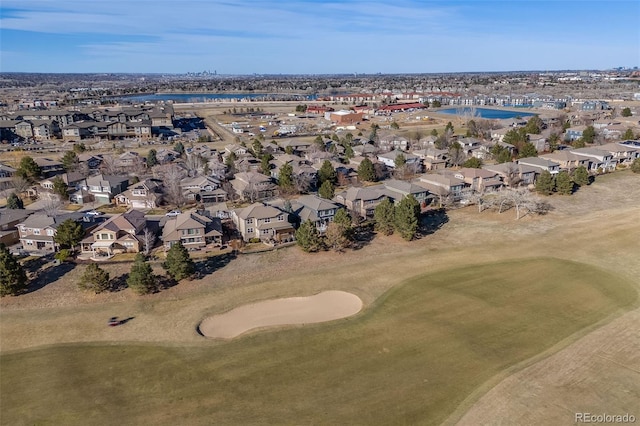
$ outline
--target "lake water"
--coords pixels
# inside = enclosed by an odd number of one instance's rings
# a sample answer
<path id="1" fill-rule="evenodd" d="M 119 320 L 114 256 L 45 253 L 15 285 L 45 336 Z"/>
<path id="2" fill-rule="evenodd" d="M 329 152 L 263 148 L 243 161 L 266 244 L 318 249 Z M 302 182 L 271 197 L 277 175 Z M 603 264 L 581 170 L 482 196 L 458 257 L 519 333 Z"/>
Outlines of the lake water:
<path id="1" fill-rule="evenodd" d="M 216 101 L 249 99 L 258 100 L 298 100 L 302 101 L 315 99 L 316 95 L 276 94 L 254 93 L 219 93 L 215 94 L 209 93 L 162 93 L 160 94 L 152 94 L 136 95 L 117 97 L 118 100 L 137 103 L 146 102 L 154 102 L 171 101 L 180 103 L 216 102 Z"/>
<path id="2" fill-rule="evenodd" d="M 536 114 L 531 113 L 516 111 L 501 110 L 485 108 L 475 108 L 474 111 L 476 117 L 487 119 L 506 119 L 518 117 L 529 117 Z M 448 108 L 436 111 L 439 113 L 455 115 L 459 115 L 461 116 L 471 114 L 472 110 L 471 108 Z"/>

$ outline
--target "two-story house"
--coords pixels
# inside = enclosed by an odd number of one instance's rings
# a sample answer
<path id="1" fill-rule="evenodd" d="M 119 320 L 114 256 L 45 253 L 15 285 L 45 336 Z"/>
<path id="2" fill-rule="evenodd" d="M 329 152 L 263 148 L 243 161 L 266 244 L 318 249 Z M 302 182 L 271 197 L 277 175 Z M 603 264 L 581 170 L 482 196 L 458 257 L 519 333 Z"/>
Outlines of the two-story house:
<path id="1" fill-rule="evenodd" d="M 416 155 L 406 152 L 398 150 L 394 150 L 386 153 L 378 154 L 377 159 L 386 166 L 390 168 L 395 168 L 395 161 L 398 156 L 403 156 L 405 161 L 406 165 L 415 167 L 415 170 L 421 171 L 421 159 Z"/>
<path id="2" fill-rule="evenodd" d="M 517 163 L 533 167 L 538 169 L 538 173 L 542 173 L 544 171 L 549 171 L 553 175 L 559 173 L 560 169 L 560 165 L 553 161 L 538 157 L 527 157 L 516 160 Z"/>
<path id="3" fill-rule="evenodd" d="M 168 219 L 163 228 L 162 240 L 166 251 L 179 242 L 187 249 L 200 249 L 208 245 L 221 245 L 223 236 L 222 224 L 220 219 L 216 217 L 207 217 L 204 212 L 189 211 Z"/>
<path id="4" fill-rule="evenodd" d="M 94 197 L 96 202 L 103 204 L 109 204 L 115 195 L 118 195 L 128 188 L 129 182 L 128 177 L 118 176 L 111 176 L 100 174 L 93 176 L 86 179 L 86 187 L 82 187 Z"/>
<path id="5" fill-rule="evenodd" d="M 455 171 L 453 176 L 463 181 L 474 191 L 480 192 L 487 191 L 493 191 L 498 189 L 503 186 L 503 182 L 499 177 L 497 173 L 486 169 L 468 168 L 462 168 L 459 170 Z"/>
<path id="6" fill-rule="evenodd" d="M 163 195 L 163 188 L 162 181 L 158 179 L 147 179 L 133 185 L 123 192 L 114 197 L 115 203 L 118 205 L 124 205 L 134 209 L 149 209 L 156 208 L 161 202 Z"/>
<path id="7" fill-rule="evenodd" d="M 298 218 L 300 223 L 310 220 L 316 227 L 320 233 L 324 233 L 326 230 L 329 223 L 333 221 L 336 213 L 339 208 L 339 205 L 333 202 L 314 195 L 303 195 L 294 200 L 291 201 L 291 205 L 292 213 Z"/>
<path id="8" fill-rule="evenodd" d="M 405 196 L 412 195 L 421 205 L 427 203 L 429 192 L 427 189 L 414 183 L 392 179 L 383 182 L 382 186 L 386 195 L 395 203 L 399 203 Z"/>
<path id="9" fill-rule="evenodd" d="M 572 148 L 568 150 L 574 154 L 588 159 L 590 163 L 589 167 L 589 171 L 596 173 L 601 171 L 606 172 L 614 171 L 617 165 L 617 161 L 610 152 L 596 148 Z"/>
<path id="10" fill-rule="evenodd" d="M 64 214 L 53 217 L 48 216 L 44 214 L 33 214 L 17 225 L 21 244 L 23 249 L 29 252 L 54 252 L 58 250 L 58 245 L 54 240 L 58 226 L 66 220 L 71 219 L 79 223 L 85 231 L 93 228 L 97 225 L 100 218 L 88 217 L 84 217 L 82 213 L 74 213 Z"/>
<path id="11" fill-rule="evenodd" d="M 384 200 L 390 197 L 379 187 L 375 188 L 365 188 L 349 187 L 346 191 L 336 194 L 335 199 L 337 202 L 345 206 L 355 216 L 359 216 L 363 218 L 372 217 L 377 206 Z"/>
<path id="12" fill-rule="evenodd" d="M 497 173 L 502 180 L 504 184 L 510 187 L 516 187 L 520 185 L 527 185 L 534 184 L 536 177 L 536 175 L 540 170 L 534 167 L 522 164 L 518 164 L 513 162 L 508 162 L 492 165 L 487 165 L 483 166 L 483 169 Z"/>
<path id="13" fill-rule="evenodd" d="M 577 168 L 583 166 L 588 169 L 589 167 L 589 158 L 581 156 L 573 153 L 567 149 L 563 150 L 559 150 L 549 153 L 544 153 L 539 155 L 539 159 L 540 158 L 554 162 L 559 164 L 561 170 L 565 170 L 571 172 Z"/>
<path id="14" fill-rule="evenodd" d="M 81 241 L 81 251 L 84 253 L 92 253 L 93 258 L 101 256 L 111 256 L 117 253 L 131 252 L 134 253 L 140 252 L 143 248 L 144 232 L 147 223 L 143 212 L 136 210 L 130 210 L 125 213 L 113 216 L 90 232 L 92 234 L 87 238 Z"/>
<path id="15" fill-rule="evenodd" d="M 278 190 L 277 185 L 274 184 L 270 178 L 262 174 L 254 172 L 243 172 L 239 173 L 236 173 L 234 178 L 230 182 L 233 188 L 241 200 L 254 201 L 261 200 L 273 197 L 277 194 Z"/>
<path id="16" fill-rule="evenodd" d="M 232 220 L 244 241 L 248 241 L 252 239 L 259 239 L 266 242 L 271 241 L 276 241 L 280 242 L 293 240 L 295 235 L 295 231 L 292 225 L 288 220 L 288 214 L 278 208 L 260 203 L 255 203 L 242 209 L 234 210 L 231 213 Z"/>
<path id="17" fill-rule="evenodd" d="M 186 198 L 191 201 L 201 202 L 222 202 L 226 200 L 226 194 L 223 190 L 217 191 L 220 187 L 221 183 L 219 179 L 211 176 L 195 176 L 197 177 L 183 179 L 180 183 L 180 185 Z"/>
<path id="18" fill-rule="evenodd" d="M 24 222 L 27 217 L 33 213 L 33 211 L 22 209 L 5 209 L 0 209 L 0 243 L 10 246 L 19 242 L 20 240 L 20 235 L 17 226 L 19 223 Z"/>
<path id="19" fill-rule="evenodd" d="M 464 190 L 467 185 L 462 180 L 450 175 L 434 174 L 424 174 L 419 176 L 415 182 L 415 184 L 423 187 L 432 193 L 440 197 L 450 197 L 454 201 L 459 201 L 462 197 Z"/>

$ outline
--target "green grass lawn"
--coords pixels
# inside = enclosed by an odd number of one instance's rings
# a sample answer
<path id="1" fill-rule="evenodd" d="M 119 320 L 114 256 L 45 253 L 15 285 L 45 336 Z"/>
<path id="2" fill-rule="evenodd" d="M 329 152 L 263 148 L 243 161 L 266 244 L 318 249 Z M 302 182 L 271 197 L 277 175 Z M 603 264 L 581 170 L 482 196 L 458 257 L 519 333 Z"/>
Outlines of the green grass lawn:
<path id="1" fill-rule="evenodd" d="M 586 327 L 636 303 L 637 293 L 631 285 L 604 271 L 582 264 L 550 259 L 533 259 L 464 267 L 435 274 L 419 275 L 389 292 L 356 317 L 325 324 L 254 333 L 227 343 L 212 342 L 205 346 L 109 345 L 65 345 L 0 355 L 2 400 L 0 415 L 3 424 L 409 424 L 439 424 L 473 391 L 494 376 L 548 349 Z"/>

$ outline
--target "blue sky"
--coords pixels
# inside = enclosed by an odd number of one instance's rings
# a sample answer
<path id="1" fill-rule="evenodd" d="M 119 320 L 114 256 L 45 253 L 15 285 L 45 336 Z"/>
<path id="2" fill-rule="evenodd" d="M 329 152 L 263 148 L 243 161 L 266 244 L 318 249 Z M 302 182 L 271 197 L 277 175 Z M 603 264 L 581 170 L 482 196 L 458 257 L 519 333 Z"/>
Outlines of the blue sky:
<path id="1" fill-rule="evenodd" d="M 580 69 L 606 69 L 611 67 L 640 65 L 640 1 L 590 0 L 541 1 L 533 0 L 476 1 L 362 0 L 323 1 L 317 0 L 3 0 L 0 4 L 0 72 L 141 72 L 178 73 L 208 70 L 224 74 L 410 73 Z"/>

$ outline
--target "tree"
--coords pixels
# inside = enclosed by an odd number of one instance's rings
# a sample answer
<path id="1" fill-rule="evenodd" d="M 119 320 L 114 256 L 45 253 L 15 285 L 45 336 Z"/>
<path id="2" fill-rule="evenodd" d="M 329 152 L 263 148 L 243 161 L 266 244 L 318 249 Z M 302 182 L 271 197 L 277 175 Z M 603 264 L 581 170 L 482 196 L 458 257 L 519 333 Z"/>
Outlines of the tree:
<path id="1" fill-rule="evenodd" d="M 185 278 L 191 277 L 195 271 L 195 265 L 188 252 L 181 242 L 177 242 L 179 243 L 173 244 L 167 253 L 166 260 L 163 265 L 167 272 L 174 280 L 179 281 Z"/>
<path id="2" fill-rule="evenodd" d="M 449 160 L 454 166 L 458 166 L 465 160 L 466 156 L 461 146 L 458 142 L 454 142 L 449 149 Z"/>
<path id="3" fill-rule="evenodd" d="M 184 144 L 183 146 L 182 142 L 178 141 L 174 146 L 173 150 L 176 151 L 181 157 L 184 153 L 185 151 Z"/>
<path id="4" fill-rule="evenodd" d="M 393 234 L 395 225 L 395 210 L 393 205 L 389 199 L 385 198 L 382 202 L 377 205 L 374 211 L 375 229 L 385 235 L 389 235 Z"/>
<path id="5" fill-rule="evenodd" d="M 409 241 L 413 239 L 417 233 L 420 210 L 420 205 L 413 195 L 409 194 L 402 199 L 395 208 L 395 230 L 399 232 L 403 239 Z"/>
<path id="6" fill-rule="evenodd" d="M 146 164 L 148 168 L 150 168 L 158 164 L 157 155 L 157 153 L 155 149 L 150 149 L 147 155 L 146 160 Z"/>
<path id="7" fill-rule="evenodd" d="M 68 186 L 60 176 L 56 176 L 52 181 L 53 185 L 53 192 L 58 195 L 59 195 L 61 199 L 67 199 L 68 197 Z"/>
<path id="8" fill-rule="evenodd" d="M 156 290 L 156 281 L 151 267 L 145 260 L 143 253 L 138 253 L 135 258 L 134 263 L 131 268 L 129 275 L 126 281 L 128 286 L 137 294 L 147 294 Z"/>
<path id="9" fill-rule="evenodd" d="M 18 175 L 32 182 L 38 179 L 41 174 L 41 169 L 32 157 L 26 156 L 21 159 L 18 169 L 15 171 Z"/>
<path id="10" fill-rule="evenodd" d="M 92 290 L 97 294 L 109 289 L 109 273 L 100 268 L 95 263 L 91 263 L 86 268 L 78 284 L 79 287 L 84 290 Z"/>
<path id="11" fill-rule="evenodd" d="M 73 171 L 77 169 L 79 165 L 79 159 L 77 155 L 74 151 L 67 151 L 62 158 L 62 160 L 63 168 L 68 172 Z"/>
<path id="12" fill-rule="evenodd" d="M 7 295 L 16 295 L 27 289 L 28 282 L 26 274 L 22 266 L 14 256 L 10 252 L 3 243 L 0 243 L 0 297 L 3 297 Z"/>
<path id="13" fill-rule="evenodd" d="M 398 123 L 394 120 L 390 125 L 390 128 L 396 130 L 398 130 L 400 127 Z"/>
<path id="14" fill-rule="evenodd" d="M 59 225 L 54 236 L 54 241 L 58 244 L 63 248 L 68 248 L 73 251 L 74 247 L 81 241 L 84 235 L 84 230 L 80 224 L 76 222 L 72 219 L 67 219 Z"/>
<path id="15" fill-rule="evenodd" d="M 269 176 L 270 174 L 271 166 L 270 162 L 273 158 L 271 154 L 263 154 L 261 158 L 261 172 L 266 175 Z"/>
<path id="16" fill-rule="evenodd" d="M 14 175 L 12 179 L 12 184 L 14 189 L 17 194 L 21 194 L 26 191 L 31 187 L 31 183 L 26 179 L 23 177 L 18 175 Z"/>
<path id="17" fill-rule="evenodd" d="M 431 106 L 434 108 L 438 108 L 442 106 L 440 101 L 436 100 L 434 100 L 433 102 L 432 100 Z"/>
<path id="18" fill-rule="evenodd" d="M 142 241 L 144 250 L 144 254 L 145 256 L 149 256 L 154 245 L 156 240 L 156 234 L 147 227 L 145 227 L 143 231 L 142 237 Z"/>
<path id="19" fill-rule="evenodd" d="M 326 180 L 320 187 L 318 192 L 319 196 L 325 199 L 332 199 L 334 196 L 335 190 L 333 185 L 330 180 Z"/>
<path id="20" fill-rule="evenodd" d="M 545 170 L 539 175 L 535 185 L 536 191 L 542 194 L 546 195 L 550 195 L 554 191 L 555 187 L 555 182 L 553 177 L 549 171 Z"/>
<path id="21" fill-rule="evenodd" d="M 563 195 L 571 195 L 573 191 L 574 187 L 574 183 L 571 179 L 570 174 L 566 171 L 562 171 L 557 174 L 556 179 L 556 191 Z"/>
<path id="22" fill-rule="evenodd" d="M 531 143 L 527 142 L 522 145 L 522 147 L 519 151 L 519 158 L 537 157 L 538 153 L 535 146 Z"/>
<path id="23" fill-rule="evenodd" d="M 535 134 L 540 134 L 544 124 L 538 115 L 533 115 L 528 121 L 525 127 L 524 128 L 526 133 Z"/>
<path id="24" fill-rule="evenodd" d="M 333 224 L 334 222 L 343 232 L 346 238 L 351 239 L 352 237 L 352 219 L 348 212 L 343 208 L 339 208 L 334 216 Z"/>
<path id="25" fill-rule="evenodd" d="M 364 158 L 358 168 L 358 180 L 363 181 L 371 182 L 375 181 L 375 172 L 373 164 L 368 158 Z"/>
<path id="26" fill-rule="evenodd" d="M 621 112 L 621 116 L 624 117 L 631 117 L 632 115 L 631 109 L 629 107 L 625 107 Z"/>
<path id="27" fill-rule="evenodd" d="M 293 178 L 293 168 L 291 164 L 288 163 L 283 165 L 280 169 L 278 176 L 278 184 L 281 189 L 285 191 L 290 191 L 294 187 Z"/>
<path id="28" fill-rule="evenodd" d="M 185 202 L 183 190 L 180 184 L 185 175 L 183 169 L 175 164 L 171 164 L 164 167 L 164 174 L 163 178 L 165 184 L 164 189 L 167 196 L 167 200 L 171 203 L 179 207 Z"/>
<path id="29" fill-rule="evenodd" d="M 431 136 L 438 137 L 438 133 L 437 129 L 434 128 L 430 133 Z"/>
<path id="30" fill-rule="evenodd" d="M 631 171 L 632 169 L 633 173 L 640 173 L 640 158 L 636 158 L 633 162 L 631 166 Z"/>
<path id="31" fill-rule="evenodd" d="M 448 122 L 446 126 L 445 127 L 445 133 L 448 132 L 454 133 L 454 127 L 452 123 L 453 122 Z"/>
<path id="32" fill-rule="evenodd" d="M 24 209 L 24 205 L 23 201 L 19 198 L 15 192 L 12 192 L 7 199 L 7 206 L 6 204 L 7 209 Z"/>
<path id="33" fill-rule="evenodd" d="M 322 165 L 318 173 L 318 178 L 320 185 L 324 184 L 324 182 L 328 181 L 334 185 L 337 181 L 337 175 L 336 171 L 329 160 L 325 160 Z"/>
<path id="34" fill-rule="evenodd" d="M 579 186 L 584 186 L 589 184 L 589 175 L 587 169 L 583 166 L 579 166 L 574 172 L 573 179 L 575 183 Z"/>
<path id="35" fill-rule="evenodd" d="M 595 139 L 596 133 L 594 128 L 591 124 L 583 131 L 582 138 L 583 139 L 585 143 L 593 143 L 594 139 Z"/>
<path id="36" fill-rule="evenodd" d="M 314 252 L 319 250 L 321 242 L 319 233 L 314 223 L 309 220 L 307 220 L 300 225 L 295 234 L 297 244 L 300 246 L 303 251 L 308 252 Z"/>
<path id="37" fill-rule="evenodd" d="M 400 154 L 397 155 L 394 160 L 394 165 L 396 169 L 399 169 L 403 167 L 406 163 L 406 159 L 404 155 L 400 153 Z"/>
<path id="38" fill-rule="evenodd" d="M 326 146 L 323 137 L 320 135 L 318 135 L 314 140 L 314 145 L 317 149 L 321 151 L 325 151 L 326 150 Z"/>
<path id="39" fill-rule="evenodd" d="M 349 242 L 343 230 L 334 222 L 330 222 L 327 226 L 324 236 L 325 246 L 334 250 L 339 251 L 343 250 L 347 246 Z"/>
<path id="40" fill-rule="evenodd" d="M 471 157 L 462 164 L 463 167 L 471 168 L 475 168 L 477 169 L 481 168 L 483 164 L 481 159 L 475 157 Z"/>
<path id="41" fill-rule="evenodd" d="M 491 149 L 491 153 L 494 159 L 498 163 L 505 163 L 511 161 L 511 153 L 508 148 L 502 146 L 496 143 Z"/>
<path id="42" fill-rule="evenodd" d="M 551 133 L 548 140 L 549 140 L 549 145 L 551 152 L 555 151 L 558 147 L 558 145 L 560 140 L 560 136 L 558 133 L 552 132 L 554 133 Z"/>
<path id="43" fill-rule="evenodd" d="M 626 140 L 630 140 L 634 139 L 634 137 L 633 130 L 630 128 L 628 128 L 622 136 L 622 139 Z"/>
<path id="44" fill-rule="evenodd" d="M 82 153 L 86 151 L 86 145 L 83 143 L 76 143 L 78 144 L 74 144 L 73 149 L 74 152 L 77 153 Z"/>
<path id="45" fill-rule="evenodd" d="M 45 212 L 48 216 L 53 217 L 57 216 L 62 203 L 59 195 L 52 193 L 45 193 L 47 192 L 41 194 L 41 207 Z"/>

